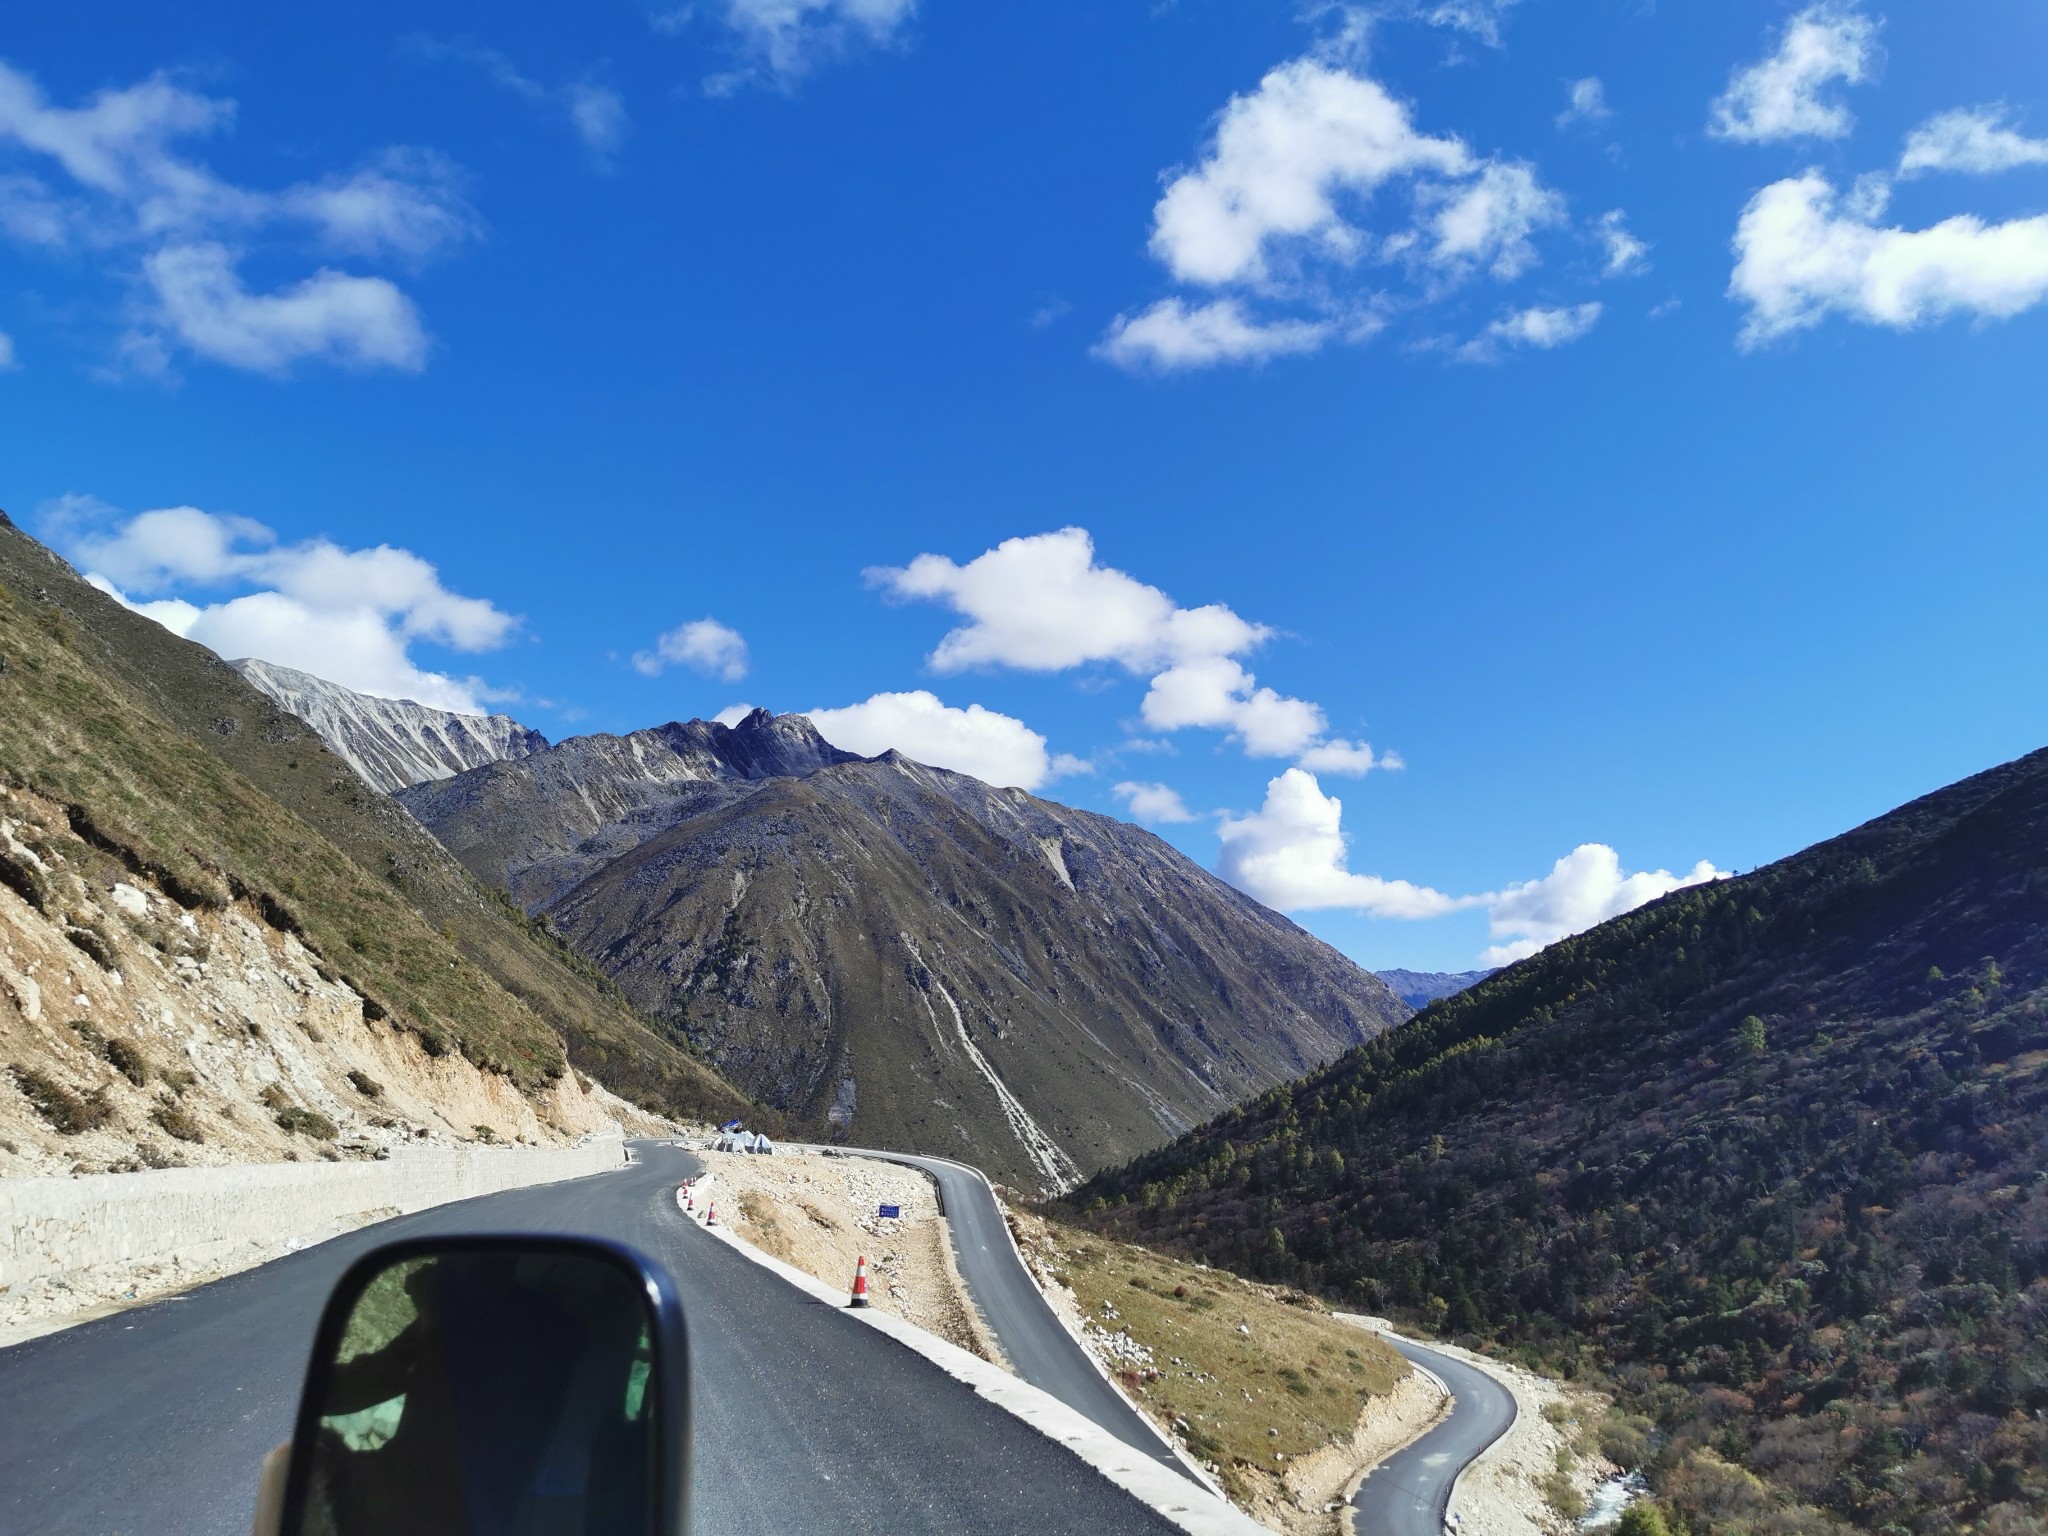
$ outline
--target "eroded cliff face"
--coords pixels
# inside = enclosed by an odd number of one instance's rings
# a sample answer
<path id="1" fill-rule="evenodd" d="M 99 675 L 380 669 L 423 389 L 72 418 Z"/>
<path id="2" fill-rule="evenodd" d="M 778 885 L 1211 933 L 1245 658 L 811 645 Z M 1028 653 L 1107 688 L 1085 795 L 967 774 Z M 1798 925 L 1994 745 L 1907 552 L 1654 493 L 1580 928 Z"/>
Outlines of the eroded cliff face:
<path id="1" fill-rule="evenodd" d="M 403 792 L 400 799 L 483 879 L 505 885 L 615 979 L 639 1011 L 748 1091 L 823 1134 L 966 1157 L 1026 1188 L 1052 1189 L 1163 1141 L 1247 1096 L 1325 1062 L 1406 1017 L 1408 1010 L 1376 977 L 1138 828 L 889 754 L 869 761 L 829 747 L 802 717 L 757 713 L 734 727 L 690 721 L 624 737 L 591 737 Z"/>
<path id="2" fill-rule="evenodd" d="M 396 1146 L 488 1140 L 511 1144 L 552 1145 L 629 1120 L 636 1131 L 660 1125 L 568 1072 L 553 1087 L 531 1095 L 454 1053 L 430 1056 L 417 1034 L 396 1029 L 299 941 L 247 902 L 189 907 L 70 834 L 62 808 L 27 791 L 0 789 L 0 1177 L 292 1159 L 379 1157 Z"/>
<path id="3" fill-rule="evenodd" d="M 388 794 L 410 785 L 446 777 L 488 763 L 529 755 L 548 748 L 545 736 L 507 716 L 468 714 L 407 701 L 366 695 L 301 671 L 250 657 L 229 663 L 247 682 L 309 726 L 370 785 Z"/>

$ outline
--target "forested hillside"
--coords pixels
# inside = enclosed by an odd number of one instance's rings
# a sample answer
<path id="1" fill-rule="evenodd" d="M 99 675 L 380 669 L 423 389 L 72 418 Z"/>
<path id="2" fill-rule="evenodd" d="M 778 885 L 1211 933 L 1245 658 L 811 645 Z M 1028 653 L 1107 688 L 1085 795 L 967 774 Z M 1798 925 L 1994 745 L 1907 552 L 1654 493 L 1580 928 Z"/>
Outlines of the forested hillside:
<path id="1" fill-rule="evenodd" d="M 1541 952 L 1310 1075 L 1077 1190 L 1073 1206 L 1104 1228 L 1611 1380 L 1656 1426 L 1641 1448 L 1661 1489 L 1696 1530 L 1799 1530 L 1843 1519 L 1872 1530 L 2041 1532 L 2048 1482 L 2048 751 L 1982 774 L 1749 876 L 1681 892 Z"/>

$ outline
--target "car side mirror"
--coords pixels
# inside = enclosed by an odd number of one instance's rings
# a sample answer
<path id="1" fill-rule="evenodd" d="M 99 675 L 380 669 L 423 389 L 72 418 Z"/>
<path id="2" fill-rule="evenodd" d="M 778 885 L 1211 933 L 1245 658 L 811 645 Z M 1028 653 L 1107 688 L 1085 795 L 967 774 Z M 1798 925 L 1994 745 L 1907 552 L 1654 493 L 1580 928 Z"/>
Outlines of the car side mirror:
<path id="1" fill-rule="evenodd" d="M 381 1247 L 352 1266 L 335 1288 L 320 1322 L 282 1483 L 277 1536 L 682 1536 L 687 1530 L 691 1431 L 687 1341 L 681 1308 L 666 1274 L 628 1248 L 592 1240 L 510 1236 L 421 1239 Z"/>

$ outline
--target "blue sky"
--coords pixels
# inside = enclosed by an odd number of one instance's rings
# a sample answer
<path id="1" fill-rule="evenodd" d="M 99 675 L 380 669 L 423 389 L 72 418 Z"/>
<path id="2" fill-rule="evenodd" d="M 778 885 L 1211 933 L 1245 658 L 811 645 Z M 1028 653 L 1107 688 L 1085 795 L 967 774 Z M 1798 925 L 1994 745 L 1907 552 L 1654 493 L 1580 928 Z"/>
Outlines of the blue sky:
<path id="1" fill-rule="evenodd" d="M 1370 964 L 1455 969 L 1529 948 L 1696 874 L 1751 867 L 2044 741 L 2042 363 L 2048 356 L 2048 12 L 2022 0 L 1953 7 L 1507 3 L 961 6 L 948 0 L 722 0 L 683 7 L 121 5 L 27 0 L 0 45 L 0 505 L 194 638 L 381 690 L 502 708 L 559 737 L 759 704 L 820 715 L 849 746 L 890 745 L 1140 820 Z"/>

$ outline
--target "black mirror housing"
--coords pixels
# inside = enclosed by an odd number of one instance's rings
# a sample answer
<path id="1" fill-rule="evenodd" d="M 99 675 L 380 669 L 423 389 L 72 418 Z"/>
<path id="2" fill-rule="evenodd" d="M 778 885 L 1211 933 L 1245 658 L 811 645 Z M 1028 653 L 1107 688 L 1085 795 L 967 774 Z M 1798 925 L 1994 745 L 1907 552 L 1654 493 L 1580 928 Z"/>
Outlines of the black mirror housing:
<path id="1" fill-rule="evenodd" d="M 319 1325 L 300 1403 L 285 1481 L 280 1536 L 405 1536 L 468 1530 L 498 1536 L 681 1536 L 688 1530 L 691 1418 L 688 1342 L 681 1305 L 666 1272 L 626 1246 L 591 1239 L 508 1235 L 416 1239 L 380 1247 L 352 1265 L 333 1291 Z"/>

